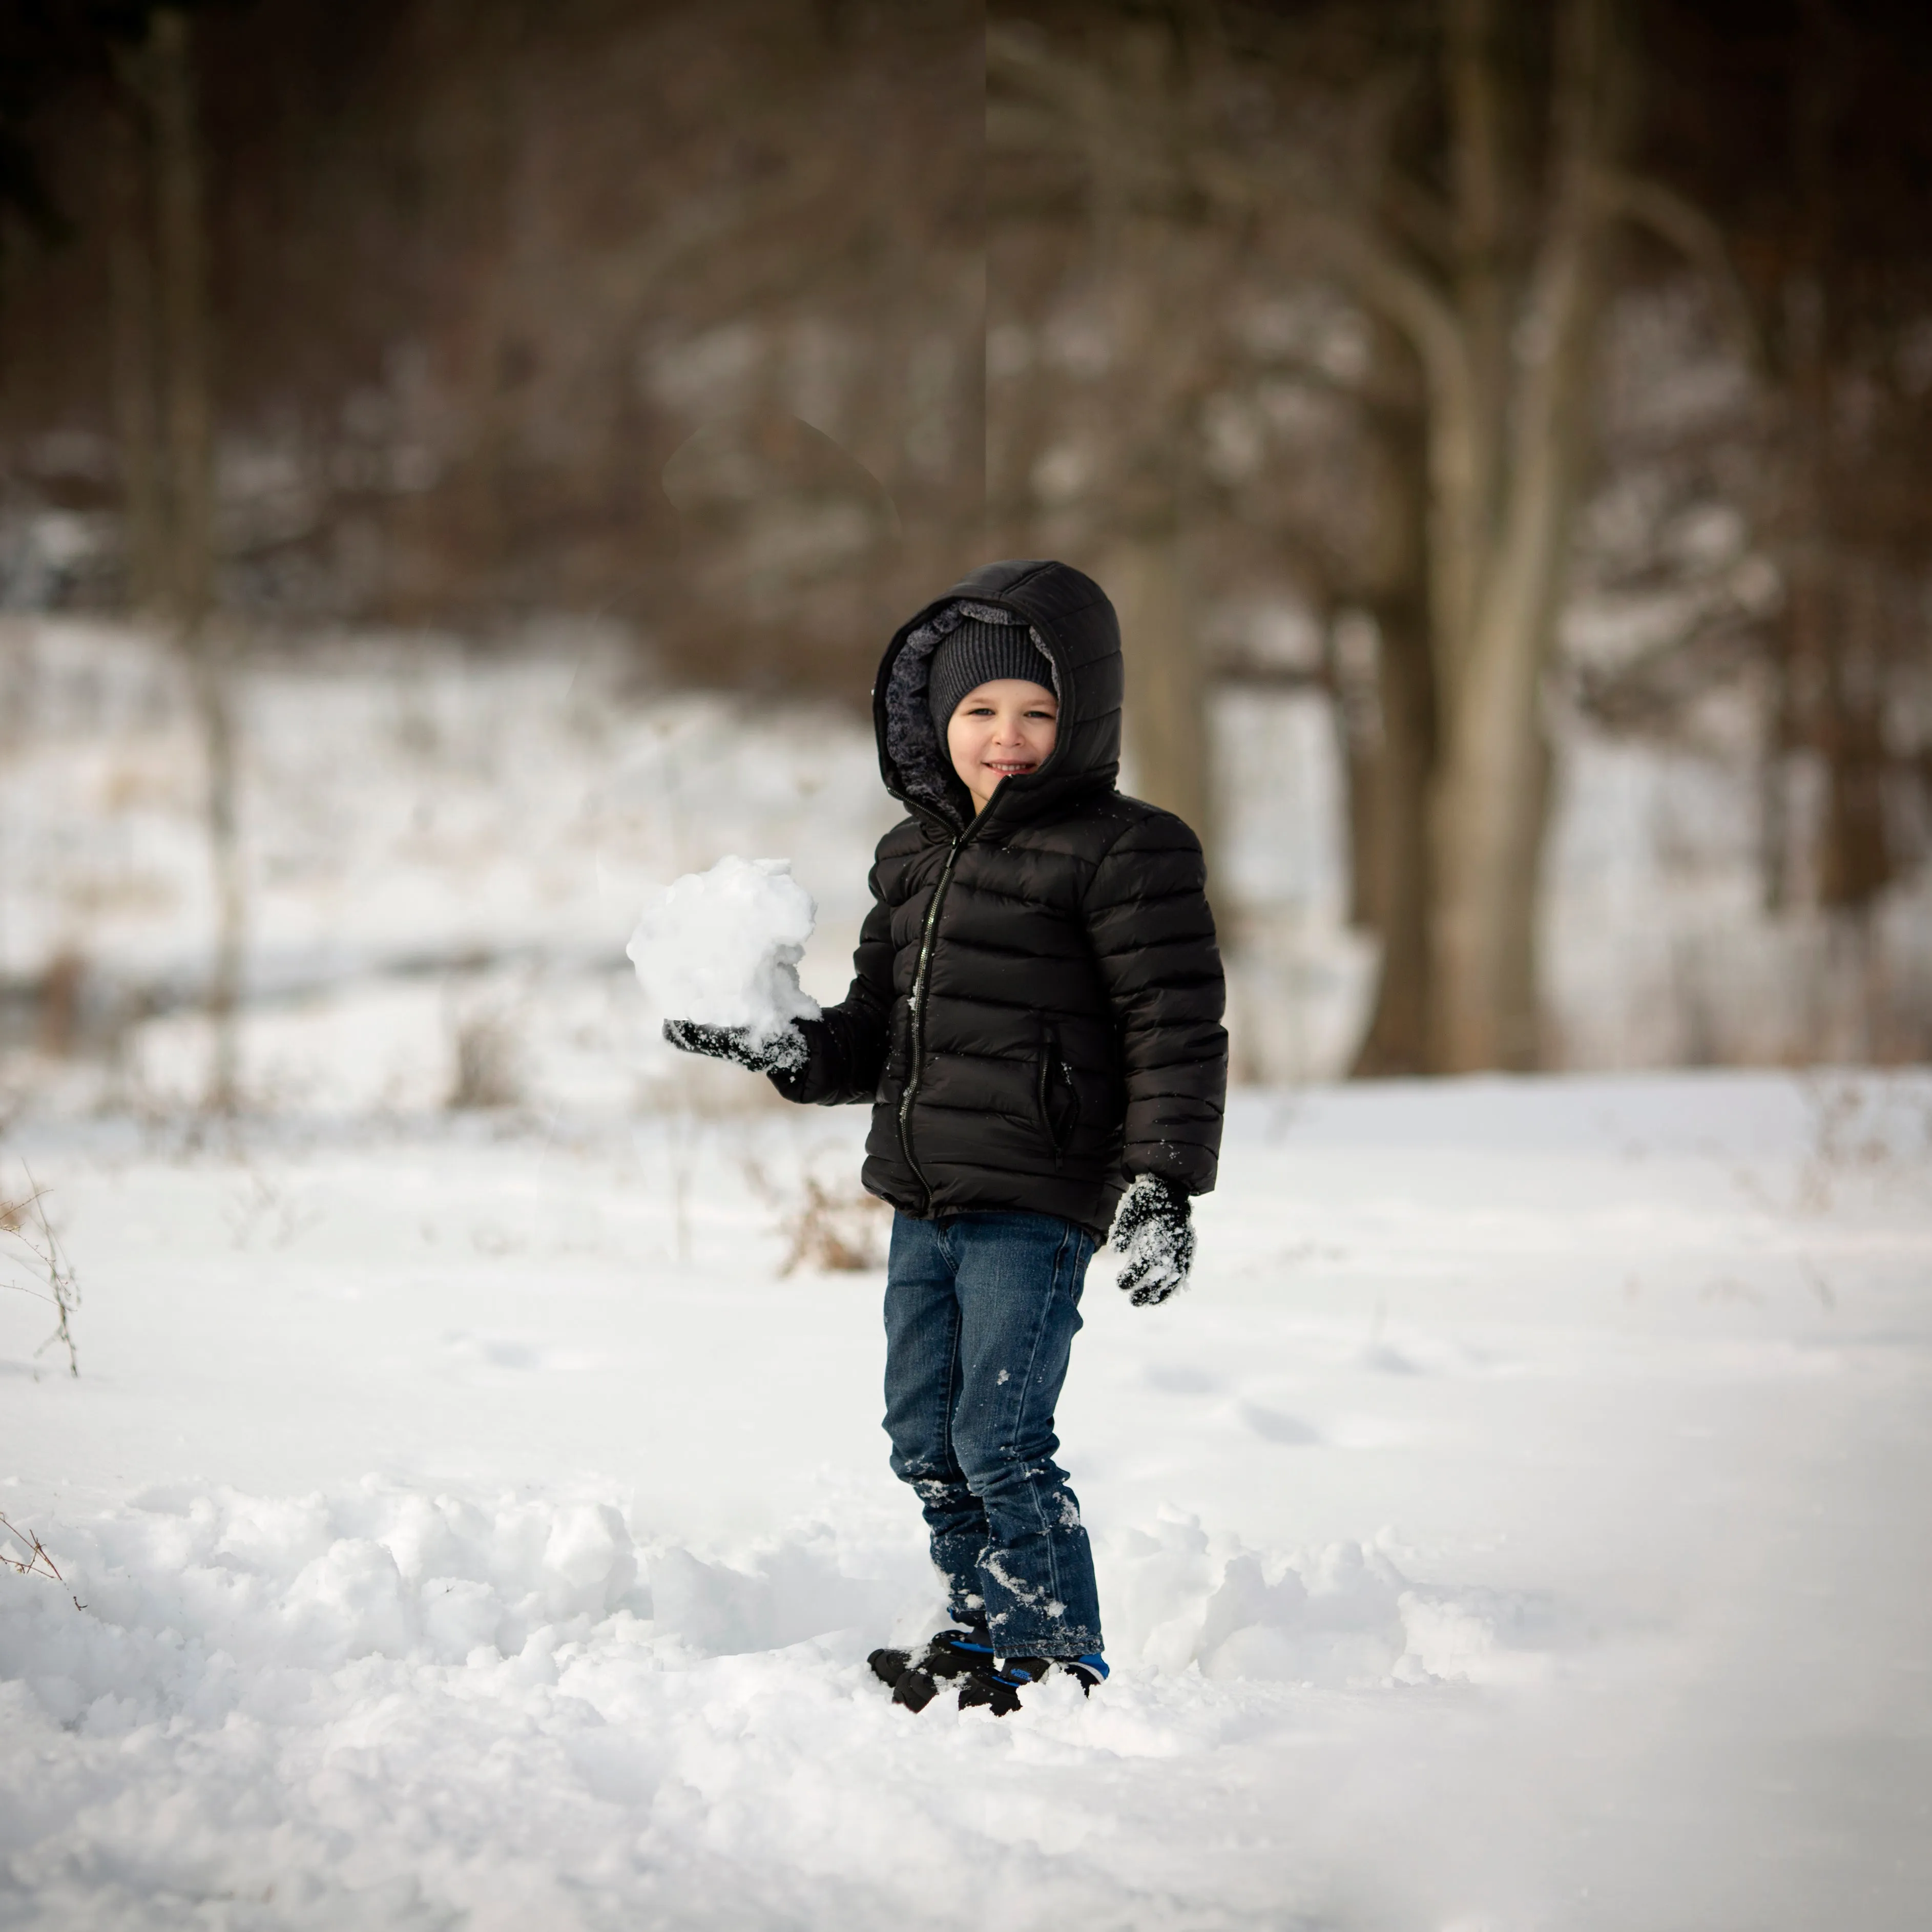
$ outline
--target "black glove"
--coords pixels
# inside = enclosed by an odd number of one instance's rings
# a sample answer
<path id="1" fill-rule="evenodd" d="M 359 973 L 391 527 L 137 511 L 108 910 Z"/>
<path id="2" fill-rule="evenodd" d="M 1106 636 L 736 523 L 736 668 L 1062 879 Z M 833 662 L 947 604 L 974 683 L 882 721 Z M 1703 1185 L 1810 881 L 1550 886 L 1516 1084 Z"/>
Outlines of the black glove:
<path id="1" fill-rule="evenodd" d="M 726 1028 L 682 1020 L 666 1020 L 662 1026 L 663 1037 L 674 1047 L 685 1052 L 724 1060 L 755 1072 L 766 1073 L 794 1072 L 805 1065 L 808 1056 L 806 1041 L 795 1024 L 769 1038 L 758 1039 L 746 1029 Z"/>
<path id="2" fill-rule="evenodd" d="M 1108 1240 L 1122 1260 L 1117 1284 L 1136 1307 L 1160 1304 L 1186 1285 L 1193 1258 L 1195 1245 L 1190 1198 L 1185 1192 L 1159 1176 L 1144 1173 L 1133 1178 L 1120 1204 Z"/>

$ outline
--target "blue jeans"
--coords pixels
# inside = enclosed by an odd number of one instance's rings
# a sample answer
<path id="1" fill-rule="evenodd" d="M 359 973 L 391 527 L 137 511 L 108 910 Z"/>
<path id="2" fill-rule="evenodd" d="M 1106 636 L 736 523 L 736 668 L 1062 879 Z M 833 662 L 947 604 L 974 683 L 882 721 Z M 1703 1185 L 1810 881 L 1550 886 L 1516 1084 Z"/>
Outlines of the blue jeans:
<path id="1" fill-rule="evenodd" d="M 1054 1462 L 1053 1416 L 1081 1318 L 1077 1307 L 1094 1242 L 1078 1226 L 1045 1214 L 1001 1211 L 965 1214 L 939 1222 L 895 1214 L 885 1302 L 886 1427 L 894 1473 L 912 1487 L 922 1504 L 934 1562 L 946 1580 L 951 1615 L 964 1622 L 985 1618 L 999 1654 L 1074 1658 L 1101 1651 L 1102 1637 L 1089 1540 L 1064 1472 Z"/>

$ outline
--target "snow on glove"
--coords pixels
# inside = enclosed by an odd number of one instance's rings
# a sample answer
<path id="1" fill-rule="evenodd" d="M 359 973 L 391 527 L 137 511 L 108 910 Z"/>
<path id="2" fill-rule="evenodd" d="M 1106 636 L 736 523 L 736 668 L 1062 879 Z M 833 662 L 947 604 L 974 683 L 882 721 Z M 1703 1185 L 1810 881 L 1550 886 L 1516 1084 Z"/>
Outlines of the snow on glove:
<path id="1" fill-rule="evenodd" d="M 1144 1174 L 1134 1178 L 1120 1202 L 1108 1238 L 1121 1261 L 1118 1285 L 1136 1307 L 1160 1304 L 1186 1285 L 1195 1252 L 1188 1195 L 1157 1175 Z"/>
<path id="2" fill-rule="evenodd" d="M 804 1066 L 808 1056 L 806 1040 L 796 1026 L 788 1026 L 776 1035 L 762 1039 L 745 1028 L 722 1027 L 684 1020 L 665 1020 L 662 1028 L 663 1037 L 676 1048 L 691 1054 L 722 1059 L 757 1072 L 792 1072 Z"/>

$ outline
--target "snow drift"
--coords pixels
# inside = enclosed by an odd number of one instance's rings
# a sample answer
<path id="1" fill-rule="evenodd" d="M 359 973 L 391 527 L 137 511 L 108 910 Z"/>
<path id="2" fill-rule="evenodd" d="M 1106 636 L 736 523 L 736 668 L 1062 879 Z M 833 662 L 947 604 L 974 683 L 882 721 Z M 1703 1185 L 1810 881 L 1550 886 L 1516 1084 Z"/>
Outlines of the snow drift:
<path id="1" fill-rule="evenodd" d="M 54 1554 L 84 1610 L 52 1584 L 23 1583 L 0 1594 L 0 1809 L 10 1859 L 0 1870 L 0 1924 L 31 1895 L 33 1924 L 175 1924 L 170 1902 L 253 1901 L 260 1914 L 179 1922 L 322 1926 L 465 1924 L 700 1924 L 706 1852 L 728 1854 L 734 1910 L 760 1900 L 775 1912 L 730 1922 L 777 1924 L 785 1876 L 821 1863 L 821 1787 L 876 1818 L 874 1876 L 881 1906 L 844 1923 L 946 1922 L 916 1861 L 884 1839 L 910 1831 L 963 1910 L 970 1847 L 946 1826 L 930 1780 L 952 1781 L 993 1746 L 1100 1761 L 1188 1754 L 1254 1727 L 1254 1690 L 1203 1681 L 1249 1677 L 1384 1690 L 1474 1674 L 1440 1640 L 1444 1610 L 1479 1632 L 1472 1655 L 1494 1652 L 1490 1624 L 1464 1609 L 1426 1606 L 1383 1552 L 1353 1544 L 1268 1558 L 1173 1516 L 1113 1540 L 1102 1553 L 1121 1585 L 1118 1670 L 1105 1700 L 1047 1696 L 1009 1724 L 937 1706 L 915 1726 L 888 1703 L 860 1659 L 883 1630 L 922 1633 L 938 1613 L 932 1582 L 910 1548 L 889 1576 L 854 1576 L 835 1529 L 810 1524 L 730 1563 L 634 1534 L 614 1500 L 477 1502 L 370 1481 L 350 1493 L 272 1499 L 206 1486 L 165 1488 L 64 1538 Z M 676 1898 L 670 1918 L 628 1916 Z M 1040 1923 L 1036 1900 L 1008 1922 Z"/>

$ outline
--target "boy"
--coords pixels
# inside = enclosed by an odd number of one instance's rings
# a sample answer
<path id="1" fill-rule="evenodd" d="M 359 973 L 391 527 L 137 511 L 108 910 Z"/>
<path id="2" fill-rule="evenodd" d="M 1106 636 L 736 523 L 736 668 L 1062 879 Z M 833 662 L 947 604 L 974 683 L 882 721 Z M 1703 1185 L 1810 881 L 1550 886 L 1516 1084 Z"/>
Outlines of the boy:
<path id="1" fill-rule="evenodd" d="M 804 1103 L 873 1102 L 863 1184 L 895 1207 L 886 1300 L 887 1418 L 893 1470 L 920 1497 L 955 1622 L 916 1652 L 875 1651 L 871 1663 L 903 1706 L 922 1709 L 943 1680 L 961 1679 L 959 1702 L 1011 1711 L 1024 1685 L 1063 1670 L 1088 1690 L 1106 1674 L 1090 1546 L 1052 1432 L 1087 1266 L 1097 1243 L 1110 1239 L 1123 1259 L 1119 1284 L 1136 1306 L 1160 1303 L 1184 1284 L 1193 1254 L 1189 1198 L 1214 1184 L 1226 1082 L 1223 982 L 1198 839 L 1178 818 L 1117 792 L 1123 668 L 1115 612 L 1092 580 L 1058 562 L 1009 561 L 982 566 L 899 629 L 886 650 L 873 697 L 883 779 L 910 815 L 880 841 L 850 992 L 842 1003 L 768 1044 L 728 1030 L 668 1022 L 672 1044 L 765 1071 L 785 1096 Z"/>

